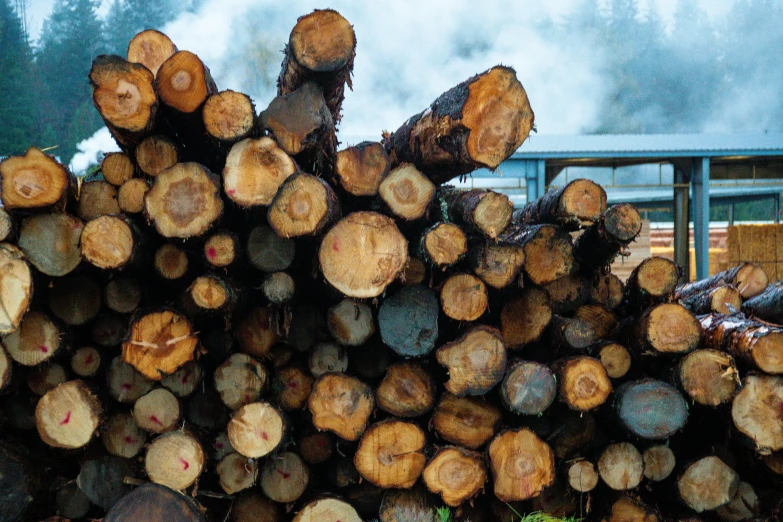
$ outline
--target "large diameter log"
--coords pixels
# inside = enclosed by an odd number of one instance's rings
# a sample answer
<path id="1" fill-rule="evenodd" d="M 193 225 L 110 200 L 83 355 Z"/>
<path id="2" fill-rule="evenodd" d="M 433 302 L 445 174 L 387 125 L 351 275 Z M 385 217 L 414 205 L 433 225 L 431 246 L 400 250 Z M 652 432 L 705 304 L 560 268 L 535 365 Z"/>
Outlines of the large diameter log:
<path id="1" fill-rule="evenodd" d="M 527 227 L 514 224 L 508 227 L 504 233 L 498 238 L 500 242 L 519 246 L 523 248 L 525 259 L 523 269 L 533 283 L 540 285 L 545 285 L 571 273 L 575 267 L 573 252 L 573 247 L 570 235 L 562 229 L 554 225 L 538 225 Z"/>
<path id="2" fill-rule="evenodd" d="M 144 203 L 146 215 L 152 220 L 159 234 L 168 238 L 187 238 L 205 234 L 223 213 L 223 202 L 220 196 L 220 185 L 218 179 L 205 167 L 197 163 L 180 163 L 160 173 L 155 179 L 152 188 L 145 194 Z"/>
<path id="3" fill-rule="evenodd" d="M 130 325 L 129 339 L 122 344 L 122 356 L 124 361 L 132 366 L 149 379 L 159 381 L 164 376 L 172 373 L 185 363 L 193 359 L 195 351 L 199 343 L 190 323 L 184 316 L 169 310 L 144 314 Z"/>
<path id="4" fill-rule="evenodd" d="M 251 99 L 245 94 L 229 90 L 225 90 L 218 93 L 212 94 L 205 103 L 202 116 L 206 132 L 212 137 L 223 143 L 231 144 L 247 137 L 255 123 L 255 108 Z"/>
<path id="5" fill-rule="evenodd" d="M 82 380 L 73 380 L 62 384 L 45 394 L 38 402 L 35 413 L 37 430 L 41 439 L 50 446 L 58 448 L 74 449 L 83 447 L 91 440 L 101 422 L 101 405 L 97 398 Z"/>
<path id="6" fill-rule="evenodd" d="M 242 207 L 269 206 L 282 183 L 297 170 L 297 166 L 287 153 L 272 139 L 268 137 L 263 137 L 258 139 L 245 139 L 240 141 L 233 146 L 228 154 L 223 172 L 223 181 L 226 194 L 232 201 Z"/>
<path id="7" fill-rule="evenodd" d="M 697 315 L 709 314 L 713 312 L 726 315 L 730 315 L 739 311 L 742 306 L 742 298 L 738 290 L 732 286 L 724 285 L 681 299 L 680 303 Z"/>
<path id="8" fill-rule="evenodd" d="M 167 35 L 153 29 L 150 29 L 139 32 L 130 40 L 127 51 L 127 58 L 129 62 L 142 64 L 154 74 L 156 74 L 161 65 L 171 56 L 178 51 L 176 46 Z"/>
<path id="9" fill-rule="evenodd" d="M 495 169 L 521 145 L 532 129 L 534 117 L 527 96 L 513 69 L 499 65 L 459 84 L 443 94 L 426 110 L 410 118 L 396 132 L 384 138 L 384 144 L 394 165 L 405 162 L 412 163 L 438 185 L 479 168 Z"/>
<path id="10" fill-rule="evenodd" d="M 514 221 L 523 225 L 534 225 L 547 223 L 554 224 L 573 230 L 597 223 L 606 209 L 606 193 L 602 187 L 594 182 L 586 179 L 577 179 L 560 188 L 549 191 L 535 201 L 528 202 L 524 207 L 514 212 Z"/>
<path id="11" fill-rule="evenodd" d="M 134 152 L 135 156 L 136 162 L 141 172 L 151 177 L 155 177 L 166 169 L 175 165 L 178 161 L 180 156 L 175 143 L 172 139 L 164 135 L 153 135 L 146 138 L 139 143 Z"/>
<path id="12" fill-rule="evenodd" d="M 380 188 L 380 184 L 389 172 L 390 168 L 390 160 L 382 144 L 378 142 L 363 142 L 337 152 L 337 156 L 335 168 L 335 177 L 346 191 L 355 196 L 376 196 Z"/>
<path id="13" fill-rule="evenodd" d="M 586 272 L 608 266 L 641 232 L 642 220 L 637 209 L 632 205 L 627 203 L 612 206 L 601 215 L 597 223 L 587 228 L 574 242 L 574 256 L 579 261 L 581 271 Z"/>
<path id="14" fill-rule="evenodd" d="M 470 329 L 458 339 L 439 348 L 436 353 L 436 358 L 438 362 L 446 367 L 450 376 L 444 386 L 447 391 L 457 396 L 474 395 L 483 395 L 500 382 L 503 377 L 506 367 L 506 349 L 499 331 L 493 328 L 481 325 Z"/>
<path id="15" fill-rule="evenodd" d="M 749 438 L 755 445 L 758 451 L 765 453 L 778 450 L 783 448 L 783 426 L 779 421 L 783 399 L 783 377 L 766 375 L 747 375 L 744 380 L 742 388 L 733 399 L 731 412 L 734 425 L 738 431 Z"/>
<path id="16" fill-rule="evenodd" d="M 641 314 L 632 328 L 626 346 L 633 346 L 641 353 L 655 355 L 667 354 L 674 355 L 687 353 L 698 347 L 702 337 L 702 328 L 698 321 L 692 313 L 680 305 L 672 303 L 665 303 L 650 308 Z"/>
<path id="17" fill-rule="evenodd" d="M 517 361 L 509 365 L 500 388 L 501 399 L 506 408 L 515 413 L 525 415 L 537 415 L 544 412 L 552 403 L 556 397 L 557 389 L 556 379 L 549 367 L 541 363 L 530 361 Z"/>
<path id="18" fill-rule="evenodd" d="M 393 295 L 383 301 L 378 313 L 378 321 L 381 337 L 384 343 L 397 353 L 403 356 L 424 356 L 434 348 L 438 333 L 438 317 L 439 307 L 433 291 L 423 285 L 415 285 L 403 288 Z"/>
<path id="19" fill-rule="evenodd" d="M 391 218 L 372 212 L 361 211 L 350 214 L 342 219 L 327 232 L 320 246 L 319 253 L 319 261 L 324 276 L 330 284 L 347 296 L 361 298 L 378 296 L 401 272 L 408 258 L 408 247 L 407 242 L 396 226 Z"/>
<path id="20" fill-rule="evenodd" d="M 432 416 L 432 427 L 445 440 L 457 445 L 476 450 L 488 442 L 497 432 L 502 415 L 500 409 L 479 397 L 468 397 L 460 398 L 446 392 L 442 396 Z"/>
<path id="21" fill-rule="evenodd" d="M 436 396 L 436 385 L 434 380 L 421 364 L 411 361 L 404 361 L 393 364 L 389 367 L 385 376 L 376 391 L 378 407 L 391 414 L 402 418 L 416 417 L 426 413 L 434 407 Z"/>
<path id="22" fill-rule="evenodd" d="M 652 379 L 646 379 L 627 383 L 616 390 L 615 407 L 620 424 L 631 433 L 638 437 L 649 440 L 660 440 L 667 439 L 682 428 L 688 419 L 688 408 L 685 400 L 677 389 L 667 383 Z"/>
<path id="23" fill-rule="evenodd" d="M 333 498 L 322 498 L 310 502 L 302 508 L 293 519 L 293 522 L 362 522 L 362 521 L 355 509 L 349 504 L 341 500 Z"/>
<path id="24" fill-rule="evenodd" d="M 426 440 L 424 432 L 415 424 L 394 419 L 390 419 L 370 426 L 361 438 L 354 457 L 354 465 L 363 478 L 381 488 L 410 488 L 418 479 L 425 468 L 426 458 L 423 452 Z"/>
<path id="25" fill-rule="evenodd" d="M 17 329 L 2 337 L 2 343 L 11 359 L 23 366 L 36 366 L 52 358 L 62 345 L 63 332 L 47 314 L 36 311 L 29 311 L 23 317 Z"/>
<path id="26" fill-rule="evenodd" d="M 633 444 L 625 442 L 608 445 L 602 453 L 598 462 L 598 469 L 600 477 L 609 488 L 618 491 L 630 490 L 636 488 L 640 483 L 643 477 L 644 464 L 642 456 Z"/>
<path id="27" fill-rule="evenodd" d="M 497 238 L 507 227 L 512 220 L 513 205 L 508 196 L 491 190 L 479 189 L 474 189 L 466 191 L 445 190 L 443 195 L 448 207 L 449 215 L 462 223 L 469 229 L 482 234 L 491 239 Z"/>
<path id="28" fill-rule="evenodd" d="M 423 481 L 430 491 L 441 496 L 445 504 L 449 506 L 458 506 L 476 495 L 484 485 L 488 478 L 485 464 L 479 454 L 457 447 L 448 447 L 438 451 L 423 471 Z"/>
<path id="29" fill-rule="evenodd" d="M 745 301 L 742 305 L 742 311 L 748 315 L 757 317 L 765 321 L 771 322 L 779 325 L 783 323 L 783 281 L 778 281 L 768 286 L 763 292 L 756 296 Z"/>
<path id="30" fill-rule="evenodd" d="M 701 325 L 704 331 L 704 346 L 731 354 L 739 360 L 766 373 L 775 374 L 783 373 L 783 328 L 747 318 L 740 314 L 728 316 L 713 314 L 701 317 Z"/>
<path id="31" fill-rule="evenodd" d="M 701 459 L 689 465 L 677 479 L 677 485 L 679 496 L 687 506 L 698 513 L 715 509 L 730 502 L 734 497 L 738 489 L 740 480 L 739 475 L 719 458 L 715 456 L 710 456 Z"/>
<path id="32" fill-rule="evenodd" d="M 16 209 L 24 210 L 45 208 L 64 203 L 73 182 L 73 175 L 61 164 L 54 159 L 37 148 L 31 146 L 23 156 L 10 156 L 0 162 L 0 199 L 4 208 L 11 210 Z"/>
<path id="33" fill-rule="evenodd" d="M 709 277 L 709 278 L 684 285 L 677 288 L 675 294 L 675 299 L 682 299 L 694 294 L 700 293 L 724 285 L 730 285 L 736 287 L 744 299 L 749 299 L 758 295 L 764 291 L 768 285 L 769 281 L 766 272 L 758 265 L 750 263 L 743 263 L 732 268 Z"/>
<path id="34" fill-rule="evenodd" d="M 33 294 L 33 285 L 32 272 L 22 252 L 16 247 L 7 243 L 0 243 L 0 304 L 0 334 L 8 334 L 16 330 L 22 321 L 23 317 L 29 308 Z"/>
<path id="35" fill-rule="evenodd" d="M 646 259 L 633 270 L 628 279 L 625 288 L 625 301 L 630 311 L 640 311 L 650 306 L 671 300 L 680 276 L 680 269 L 674 262 L 666 258 L 654 256 Z"/>
<path id="36" fill-rule="evenodd" d="M 739 372 L 731 356 L 721 351 L 710 349 L 698 349 L 685 356 L 677 365 L 676 378 L 680 386 L 690 399 L 696 403 L 714 407 L 730 401 L 739 386 Z"/>
<path id="37" fill-rule="evenodd" d="M 93 102 L 117 143 L 126 150 L 131 150 L 145 137 L 151 133 L 155 127 L 158 109 L 158 99 L 154 86 L 154 74 L 142 64 L 128 62 L 117 55 L 100 55 L 93 60 L 89 76 Z"/>
<path id="38" fill-rule="evenodd" d="M 379 187 L 379 194 L 381 199 L 395 216 L 406 221 L 416 220 L 424 216 L 435 194 L 435 185 L 412 165 L 408 164 L 402 164 L 394 169 L 384 178 Z"/>
<path id="39" fill-rule="evenodd" d="M 119 269 L 136 263 L 142 255 L 142 239 L 138 228 L 128 219 L 124 216 L 118 215 L 104 215 L 89 221 L 85 226 L 82 232 L 80 244 L 82 255 L 87 262 L 101 269 Z"/>
<path id="40" fill-rule="evenodd" d="M 586 356 L 579 356 L 565 360 L 558 365 L 559 383 L 559 396 L 571 409 L 582 411 L 589 411 L 605 403 L 612 390 L 611 382 L 604 367 L 599 360 Z"/>
<path id="41" fill-rule="evenodd" d="M 46 275 L 58 277 L 66 275 L 71 272 L 78 266 L 82 259 L 79 243 L 83 227 L 83 222 L 77 218 L 65 213 L 55 213 L 51 214 L 42 214 L 28 217 L 22 220 L 18 242 L 18 246 L 25 254 L 27 259 L 33 266 Z"/>
<path id="42" fill-rule="evenodd" d="M 239 453 L 248 458 L 258 458 L 269 454 L 279 446 L 285 435 L 286 425 L 282 413 L 266 402 L 254 402 L 243 406 L 234 413 L 227 427 L 228 437 L 232 447 Z"/>
<path id="43" fill-rule="evenodd" d="M 518 296 L 511 299 L 504 304 L 501 313 L 501 330 L 507 347 L 514 350 L 521 349 L 529 344 L 539 340 L 551 322 L 553 314 L 548 294 L 542 288 L 530 287 L 522 290 Z"/>
<path id="44" fill-rule="evenodd" d="M 316 380 L 308 401 L 308 407 L 313 417 L 312 422 L 318 429 L 331 431 L 345 440 L 355 441 L 364 433 L 371 414 L 375 406 L 375 400 L 372 390 L 369 386 L 357 379 L 343 374 L 335 373 L 326 373 Z"/>
<path id="45" fill-rule="evenodd" d="M 150 522 L 204 522 L 205 518 L 198 505 L 191 498 L 165 486 L 154 483 L 146 483 L 123 497 L 111 508 L 103 519 L 104 522 L 124 522 L 136 520 Z"/>
<path id="46" fill-rule="evenodd" d="M 268 209 L 267 218 L 269 224 L 279 236 L 284 237 L 315 236 L 320 234 L 326 227 L 340 218 L 341 212 L 339 201 L 331 186 L 322 179 L 305 173 L 299 173 L 289 177 L 281 186 Z"/>
<path id="47" fill-rule="evenodd" d="M 538 496 L 543 490 L 554 482 L 555 476 L 554 454 L 548 444 L 537 437 L 533 432 L 526 428 L 515 431 L 505 431 L 494 438 L 489 446 L 490 465 L 494 481 L 494 494 L 501 502 L 508 502 L 525 500 Z"/>

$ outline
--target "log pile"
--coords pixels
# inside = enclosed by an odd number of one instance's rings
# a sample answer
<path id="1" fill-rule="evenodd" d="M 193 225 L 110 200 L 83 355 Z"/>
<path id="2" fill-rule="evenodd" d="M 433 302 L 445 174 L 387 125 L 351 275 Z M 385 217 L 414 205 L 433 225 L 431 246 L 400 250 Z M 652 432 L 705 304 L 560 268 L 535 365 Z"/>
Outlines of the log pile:
<path id="1" fill-rule="evenodd" d="M 720 520 L 730 522 L 774 515 L 783 507 L 783 326 L 783 288 L 750 263 L 679 288 L 679 268 L 668 260 L 650 257 L 623 283 L 607 267 L 641 231 L 640 214 L 629 204 L 607 207 L 605 190 L 589 180 L 575 180 L 516 210 L 505 195 L 488 190 L 459 191 L 444 184 L 477 168 L 495 168 L 522 144 L 533 125 L 533 112 L 514 70 L 499 65 L 454 87 L 381 140 L 339 148 L 336 131 L 357 48 L 352 26 L 334 10 L 318 10 L 299 19 L 286 47 L 275 99 L 260 114 L 246 94 L 218 90 L 204 62 L 153 30 L 132 39 L 127 57 L 98 56 L 90 74 L 94 103 L 123 152 L 107 154 L 97 175 L 78 181 L 57 161 L 35 148 L 0 163 L 3 237 L 0 246 L 0 520 L 80 519 L 178 521 L 436 521 L 436 508 L 447 506 L 457 520 L 506 520 L 531 511 L 609 521 Z"/>

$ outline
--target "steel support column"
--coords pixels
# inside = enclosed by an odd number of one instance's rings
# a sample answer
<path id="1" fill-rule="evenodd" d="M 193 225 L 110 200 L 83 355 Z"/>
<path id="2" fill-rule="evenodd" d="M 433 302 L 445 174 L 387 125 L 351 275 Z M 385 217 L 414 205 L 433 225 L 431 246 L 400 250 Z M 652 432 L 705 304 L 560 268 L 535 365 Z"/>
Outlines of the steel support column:
<path id="1" fill-rule="evenodd" d="M 694 207 L 693 212 L 696 279 L 706 279 L 709 275 L 709 227 L 710 205 L 709 193 L 710 175 L 710 158 L 694 158 L 692 183 Z"/>
<path id="2" fill-rule="evenodd" d="M 531 159 L 525 161 L 526 194 L 528 202 L 532 201 L 543 195 L 545 186 L 545 160 L 541 159 Z"/>
<path id="3" fill-rule="evenodd" d="M 689 240 L 689 191 L 688 184 L 690 180 L 690 172 L 683 171 L 683 166 L 675 165 L 674 174 L 675 187 L 673 196 L 674 200 L 673 210 L 674 218 L 674 260 L 683 270 L 681 282 L 686 282 L 690 280 Z"/>

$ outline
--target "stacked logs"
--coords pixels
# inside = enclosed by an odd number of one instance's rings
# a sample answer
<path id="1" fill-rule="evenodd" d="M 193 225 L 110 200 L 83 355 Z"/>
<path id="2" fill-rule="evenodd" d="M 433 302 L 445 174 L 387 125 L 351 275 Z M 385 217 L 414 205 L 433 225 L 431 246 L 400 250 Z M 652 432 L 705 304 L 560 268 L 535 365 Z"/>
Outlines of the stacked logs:
<path id="1" fill-rule="evenodd" d="M 106 155 L 97 174 L 77 181 L 62 165 L 36 148 L 0 163 L 3 209 L 0 213 L 0 407 L 0 519 L 201 520 L 331 522 L 379 519 L 385 522 L 434 521 L 437 507 L 449 506 L 456 520 L 505 520 L 532 511 L 618 521 L 677 519 L 737 521 L 775 513 L 783 504 L 775 489 L 783 470 L 783 330 L 783 288 L 750 263 L 682 287 L 677 265 L 656 256 L 641 263 L 624 283 L 607 268 L 639 234 L 642 219 L 632 205 L 607 206 L 605 191 L 587 179 L 573 181 L 516 210 L 505 195 L 489 190 L 459 191 L 443 183 L 479 168 L 495 168 L 525 141 L 534 117 L 514 70 L 498 66 L 461 83 L 381 140 L 337 149 L 336 127 L 352 72 L 356 43 L 352 26 L 335 11 L 321 9 L 299 19 L 286 46 L 276 97 L 259 115 L 246 94 L 218 90 L 205 64 L 157 31 L 144 31 L 131 40 L 127 57 L 98 56 L 90 73 L 94 103 L 123 152 Z"/>

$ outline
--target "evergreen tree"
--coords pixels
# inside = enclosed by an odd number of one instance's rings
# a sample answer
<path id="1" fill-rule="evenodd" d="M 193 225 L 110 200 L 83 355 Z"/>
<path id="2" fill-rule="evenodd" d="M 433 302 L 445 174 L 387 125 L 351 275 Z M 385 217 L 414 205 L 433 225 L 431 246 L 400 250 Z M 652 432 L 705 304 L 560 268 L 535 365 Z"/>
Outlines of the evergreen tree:
<path id="1" fill-rule="evenodd" d="M 106 18 L 107 49 L 109 53 L 125 56 L 129 40 L 137 33 L 146 29 L 162 29 L 165 24 L 177 16 L 182 8 L 180 3 L 173 0 L 113 0 Z"/>

